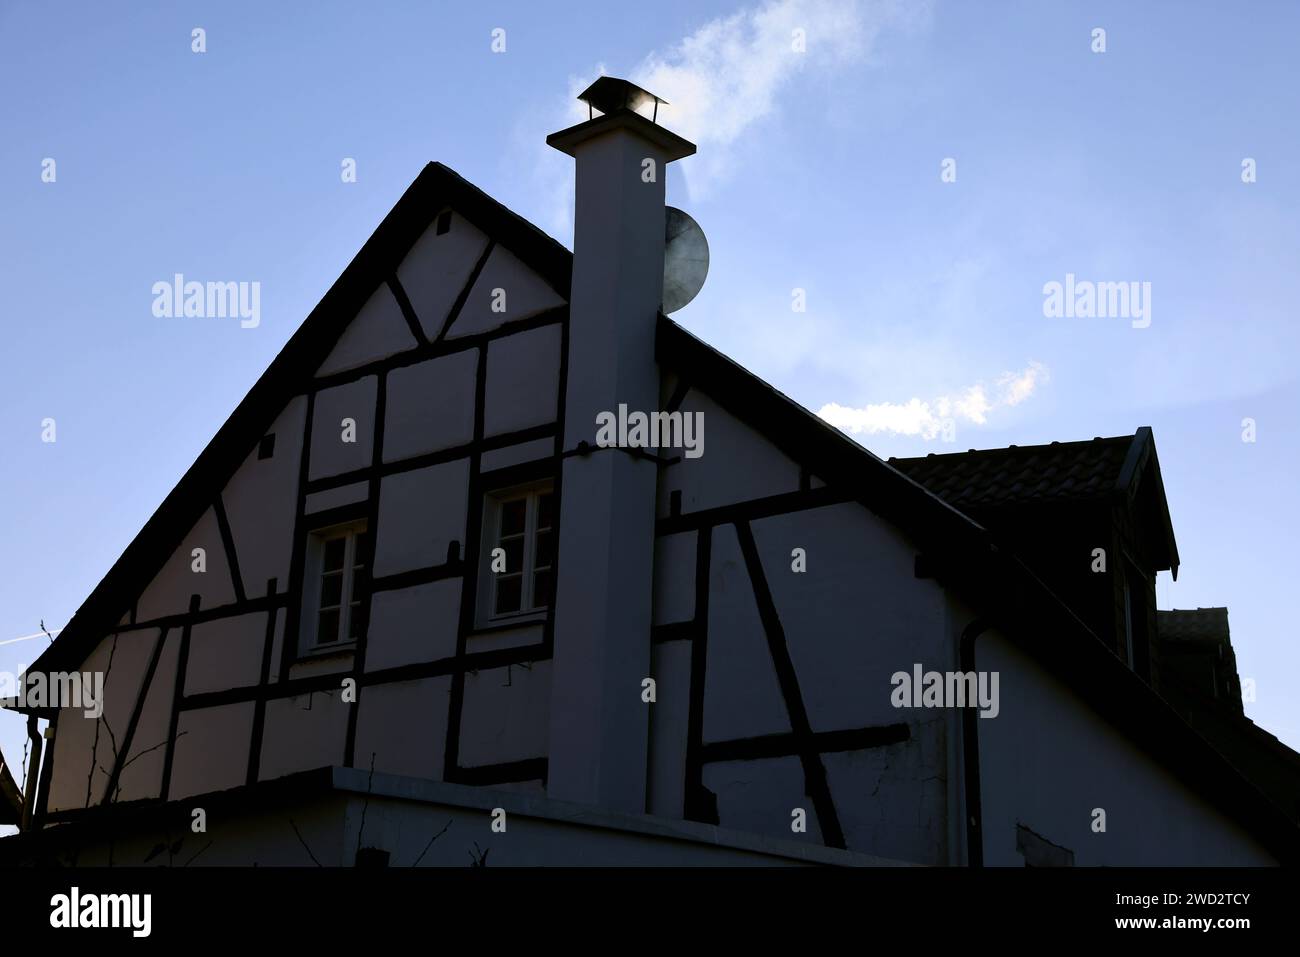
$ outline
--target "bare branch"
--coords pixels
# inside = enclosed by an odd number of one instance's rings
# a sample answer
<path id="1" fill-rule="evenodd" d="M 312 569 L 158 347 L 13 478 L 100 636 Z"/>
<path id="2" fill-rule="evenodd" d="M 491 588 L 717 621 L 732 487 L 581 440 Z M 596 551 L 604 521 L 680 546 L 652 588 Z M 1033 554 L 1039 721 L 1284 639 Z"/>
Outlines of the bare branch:
<path id="1" fill-rule="evenodd" d="M 433 836 L 411 866 L 413 867 L 418 866 L 420 862 L 436 840 L 449 829 L 453 821 L 449 819 L 442 829 Z"/>
<path id="2" fill-rule="evenodd" d="M 211 839 L 206 845 L 197 852 L 182 866 L 187 867 L 196 859 L 210 847 L 214 843 Z"/>
<path id="3" fill-rule="evenodd" d="M 97 767 L 97 753 L 101 720 L 107 727 L 107 722 L 101 713 L 95 724 L 95 735 L 92 745 L 91 764 L 88 776 L 85 806 L 90 808 L 93 789 L 94 774 Z M 108 662 L 104 675 L 103 687 L 101 693 L 106 696 L 108 683 L 117 645 L 118 635 L 114 634 Z M 116 760 L 116 747 L 114 743 L 114 760 Z M 106 800 L 111 796 L 105 794 Z"/>
<path id="4" fill-rule="evenodd" d="M 300 842 L 315 865 L 319 867 L 322 866 L 313 853 L 302 836 L 292 818 L 290 818 L 289 822 Z"/>
<path id="5" fill-rule="evenodd" d="M 372 786 L 376 753 L 372 751 L 368 779 L 366 796 L 363 805 L 361 819 L 357 837 L 356 856 L 359 856 L 362 845 L 362 841 L 366 817 Z"/>

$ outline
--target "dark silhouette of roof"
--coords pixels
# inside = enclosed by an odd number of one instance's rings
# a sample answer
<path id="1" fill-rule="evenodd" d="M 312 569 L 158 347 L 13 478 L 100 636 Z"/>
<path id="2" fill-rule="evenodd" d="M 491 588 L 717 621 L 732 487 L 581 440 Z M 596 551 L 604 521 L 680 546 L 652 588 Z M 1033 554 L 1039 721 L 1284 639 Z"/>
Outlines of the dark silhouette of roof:
<path id="1" fill-rule="evenodd" d="M 1026 513 L 1029 509 L 1106 502 L 1125 507 L 1145 530 L 1153 547 L 1153 569 L 1170 570 L 1176 580 L 1179 558 L 1151 429 L 1144 425 L 1132 435 L 1035 445 L 889 459 L 888 463 L 953 506 L 991 528 L 1000 528 L 1009 513 Z"/>
<path id="2" fill-rule="evenodd" d="M 8 761 L 0 753 L 0 824 L 18 824 L 21 820 L 23 803 L 24 799 L 11 773 Z"/>
<path id="3" fill-rule="evenodd" d="M 1022 446 L 944 454 L 935 454 L 914 458 L 890 458 L 889 462 L 956 507 L 975 505 L 984 507 L 1107 497 L 1117 488 L 1127 454 L 1135 436 L 1120 436 L 1087 441 L 1053 442 L 1048 445 Z"/>
<path id="4" fill-rule="evenodd" d="M 1157 610 L 1158 634 L 1162 640 L 1175 641 L 1194 641 L 1229 642 L 1228 610 L 1225 606 L 1183 610 Z"/>

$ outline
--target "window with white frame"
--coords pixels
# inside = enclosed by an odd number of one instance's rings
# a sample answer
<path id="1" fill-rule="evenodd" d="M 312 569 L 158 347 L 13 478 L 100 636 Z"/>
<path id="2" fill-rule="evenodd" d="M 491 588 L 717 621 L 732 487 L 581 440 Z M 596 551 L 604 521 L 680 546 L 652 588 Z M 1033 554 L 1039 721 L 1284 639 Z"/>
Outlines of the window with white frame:
<path id="1" fill-rule="evenodd" d="M 366 588 L 367 528 L 363 521 L 317 530 L 310 536 L 307 575 L 309 586 L 307 594 L 313 597 L 306 632 L 305 650 L 323 649 L 354 643 L 359 636 L 361 625 L 361 607 Z"/>
<path id="2" fill-rule="evenodd" d="M 484 541 L 486 558 L 482 608 L 484 620 L 493 622 L 538 615 L 550 607 L 554 587 L 553 574 L 557 529 L 552 485 L 547 483 L 490 494 L 485 499 Z"/>

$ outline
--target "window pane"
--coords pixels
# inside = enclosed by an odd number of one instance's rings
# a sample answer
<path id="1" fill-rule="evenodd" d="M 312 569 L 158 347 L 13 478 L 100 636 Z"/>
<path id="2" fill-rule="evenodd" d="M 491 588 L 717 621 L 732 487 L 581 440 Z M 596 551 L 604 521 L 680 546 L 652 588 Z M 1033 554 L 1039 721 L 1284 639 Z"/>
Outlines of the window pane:
<path id="1" fill-rule="evenodd" d="M 501 513 L 501 526 L 500 531 L 503 536 L 523 533 L 525 526 L 527 499 L 517 499 L 502 504 Z"/>
<path id="2" fill-rule="evenodd" d="M 335 572 L 323 576 L 322 581 L 320 606 L 324 608 L 339 605 L 342 598 L 342 584 L 343 580 L 341 572 Z"/>
<path id="3" fill-rule="evenodd" d="M 538 501 L 538 517 L 537 524 L 539 528 L 546 528 L 554 526 L 553 515 L 553 493 L 547 492 L 540 495 Z"/>
<path id="4" fill-rule="evenodd" d="M 318 643 L 323 644 L 337 641 L 338 637 L 339 615 L 338 609 L 319 612 L 319 617 L 317 639 Z"/>
<path id="5" fill-rule="evenodd" d="M 352 640 L 358 640 L 361 621 L 361 610 L 359 602 L 353 602 L 349 608 L 349 624 L 348 637 Z"/>
<path id="6" fill-rule="evenodd" d="M 534 559 L 534 567 L 539 568 L 547 568 L 553 564 L 554 550 L 554 532 L 548 531 L 537 532 Z"/>
<path id="7" fill-rule="evenodd" d="M 552 574 L 550 570 L 536 572 L 534 579 L 533 608 L 539 608 L 549 607 L 551 602 Z"/>
<path id="8" fill-rule="evenodd" d="M 341 569 L 343 565 L 346 539 L 342 538 L 335 538 L 326 541 L 324 546 L 323 563 L 324 570 L 329 571 Z"/>
<path id="9" fill-rule="evenodd" d="M 522 576 L 502 576 L 497 578 L 496 591 L 495 613 L 499 614 L 520 611 Z"/>
<path id="10" fill-rule="evenodd" d="M 524 541 L 523 537 L 516 537 L 502 542 L 501 547 L 505 550 L 506 558 L 506 564 L 505 569 L 506 573 L 519 573 L 523 572 Z"/>
<path id="11" fill-rule="evenodd" d="M 367 534 L 364 530 L 357 533 L 355 538 L 354 555 L 354 565 L 361 566 L 365 564 L 367 556 Z"/>

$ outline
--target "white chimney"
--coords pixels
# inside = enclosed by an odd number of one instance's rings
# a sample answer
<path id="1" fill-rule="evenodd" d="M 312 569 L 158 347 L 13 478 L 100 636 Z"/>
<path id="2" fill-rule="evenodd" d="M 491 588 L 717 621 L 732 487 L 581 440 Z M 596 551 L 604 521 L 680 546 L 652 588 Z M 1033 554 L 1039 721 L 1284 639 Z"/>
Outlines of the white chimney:
<path id="1" fill-rule="evenodd" d="M 634 111 L 663 101 L 625 81 L 603 76 L 578 98 L 604 114 L 549 136 L 546 142 L 576 160 L 576 208 L 570 310 L 561 501 L 547 790 L 551 796 L 636 813 L 645 811 L 649 707 L 642 699 L 642 681 L 650 676 L 652 591 L 657 466 L 631 449 L 595 447 L 597 414 L 627 409 L 649 413 L 658 409 L 660 386 L 653 345 L 663 292 L 666 164 L 695 153 L 695 146 Z"/>

